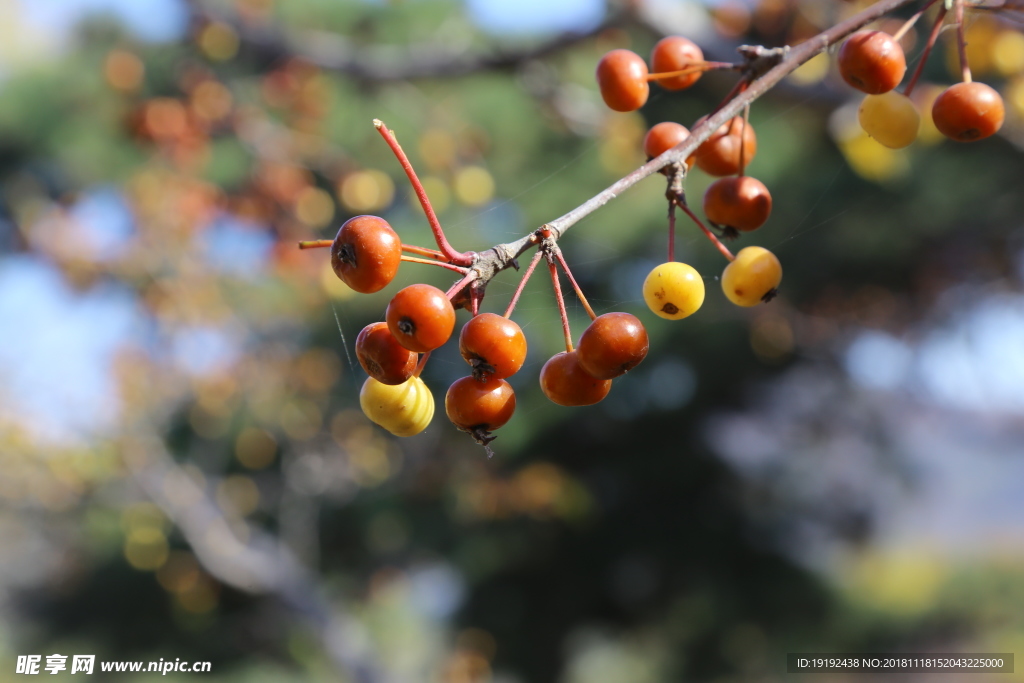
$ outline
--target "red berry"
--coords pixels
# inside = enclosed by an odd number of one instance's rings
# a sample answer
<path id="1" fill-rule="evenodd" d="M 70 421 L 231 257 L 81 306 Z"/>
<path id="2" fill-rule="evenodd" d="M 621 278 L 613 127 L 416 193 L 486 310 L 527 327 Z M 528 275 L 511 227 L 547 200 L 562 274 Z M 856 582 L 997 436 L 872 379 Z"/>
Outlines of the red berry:
<path id="1" fill-rule="evenodd" d="M 515 322 L 494 313 L 481 313 L 470 320 L 461 330 L 459 342 L 461 356 L 474 368 L 474 376 L 481 380 L 488 377 L 505 378 L 510 376 L 521 368 L 526 358 L 527 346 L 525 337 L 521 329 Z"/>
<path id="2" fill-rule="evenodd" d="M 680 143 L 689 136 L 689 130 L 680 124 L 673 122 L 662 122 L 654 126 L 646 133 L 643 143 L 644 152 L 650 158 L 656 157 Z M 686 163 L 688 169 L 692 166 L 694 157 L 690 156 Z"/>
<path id="3" fill-rule="evenodd" d="M 898 41 L 885 32 L 864 30 L 852 34 L 843 44 L 838 55 L 838 67 L 843 79 L 851 86 L 865 93 L 875 95 L 891 91 L 901 82 L 906 70 L 906 62 L 904 52 Z"/>
<path id="4" fill-rule="evenodd" d="M 355 344 L 357 358 L 367 374 L 383 384 L 396 385 L 403 383 L 413 375 L 417 362 L 417 355 L 401 346 L 391 333 L 386 322 L 375 322 L 363 328 L 357 337 Z"/>
<path id="5" fill-rule="evenodd" d="M 396 233 L 386 221 L 376 216 L 364 215 L 351 218 L 342 225 L 331 247 L 331 265 L 338 277 L 354 290 L 361 293 L 372 293 L 380 290 L 390 283 L 396 274 L 401 261 L 401 241 Z"/>
<path id="6" fill-rule="evenodd" d="M 712 183 L 706 191 L 703 200 L 703 210 L 709 220 L 720 225 L 734 228 L 741 231 L 751 231 L 761 227 L 767 220 L 772 210 L 772 198 L 766 187 L 758 180 L 749 176 L 723 178 Z"/>
<path id="7" fill-rule="evenodd" d="M 602 97 L 609 108 L 621 112 L 633 111 L 643 106 L 649 96 L 649 86 L 646 79 L 648 72 L 647 65 L 640 56 L 631 51 L 623 49 L 609 51 L 599 62 L 596 69 L 596 77 Z"/>
<path id="8" fill-rule="evenodd" d="M 982 139 L 990 136 L 999 130 L 1004 120 L 1004 104 L 1000 94 L 986 84 L 978 82 L 963 82 L 951 86 L 938 96 L 933 105 L 932 116 L 935 126 L 945 135 L 954 140 L 964 142 Z"/>
<path id="9" fill-rule="evenodd" d="M 491 378 L 482 382 L 472 377 L 463 377 L 452 384 L 447 392 L 445 400 L 446 413 L 455 426 L 462 430 L 470 432 L 495 430 L 506 424 L 513 414 L 516 406 L 515 394 L 510 384 L 503 379 Z"/>
<path id="10" fill-rule="evenodd" d="M 640 363 L 648 353 L 649 345 L 648 335 L 640 321 L 633 315 L 623 312 L 612 312 L 597 317 L 583 333 L 576 351 L 578 363 L 585 372 L 598 379 L 609 380 L 625 373 Z"/>
<path id="11" fill-rule="evenodd" d="M 749 164 L 755 156 L 757 148 L 756 136 L 753 127 L 748 121 L 745 126 L 742 117 L 737 116 L 724 124 L 707 139 L 697 150 L 695 154 L 697 166 L 710 175 L 717 176 L 727 176 L 739 173 L 741 164 L 741 146 L 740 141 L 742 135 L 742 146 L 745 163 Z"/>
<path id="12" fill-rule="evenodd" d="M 584 370 L 579 363 L 576 351 L 558 353 L 546 362 L 540 373 L 540 382 L 542 390 L 551 401 L 559 405 L 572 407 L 591 405 L 603 400 L 610 390 L 612 382 L 595 378 Z"/>
<path id="13" fill-rule="evenodd" d="M 414 284 L 403 289 L 396 294 L 389 304 L 385 316 L 389 329 L 399 343 L 407 349 L 420 353 L 430 351 L 443 345 L 450 337 L 455 325 L 455 313 L 452 304 L 441 290 L 426 284 Z"/>
<path id="14" fill-rule="evenodd" d="M 689 66 L 704 62 L 704 57 L 701 49 L 691 41 L 683 37 L 677 36 L 669 36 L 659 41 L 652 50 L 651 59 L 651 69 L 653 73 L 664 73 L 682 70 Z M 702 75 L 701 70 L 686 74 L 657 80 L 658 84 L 667 90 L 680 90 L 692 86 Z"/>

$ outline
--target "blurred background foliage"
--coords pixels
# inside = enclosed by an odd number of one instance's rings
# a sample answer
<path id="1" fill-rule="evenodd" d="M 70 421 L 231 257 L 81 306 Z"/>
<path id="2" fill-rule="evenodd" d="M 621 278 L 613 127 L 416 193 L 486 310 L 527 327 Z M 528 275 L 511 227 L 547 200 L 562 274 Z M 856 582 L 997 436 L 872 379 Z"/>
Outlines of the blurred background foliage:
<path id="1" fill-rule="evenodd" d="M 11 679 L 19 653 L 97 654 L 99 658 L 212 660 L 211 680 L 601 682 L 780 680 L 786 651 L 1019 651 L 1024 643 L 1022 549 L 1024 482 L 1024 190 L 1024 47 L 1019 14 L 974 11 L 968 31 L 973 72 L 1005 93 L 1009 119 L 1001 137 L 966 146 L 940 141 L 926 118 L 920 141 L 909 150 L 887 151 L 858 131 L 855 96 L 819 56 L 751 110 L 760 148 L 749 170 L 771 188 L 776 208 L 767 226 L 742 240 L 775 250 L 786 268 L 780 299 L 751 311 L 731 308 L 717 288 L 721 257 L 684 224 L 677 254 L 705 275 L 709 295 L 700 313 L 678 324 L 655 319 L 643 306 L 639 285 L 665 250 L 664 181 L 652 177 L 577 226 L 562 241 L 568 259 L 599 312 L 631 310 L 649 326 L 652 353 L 596 407 L 563 410 L 542 397 L 535 376 L 562 341 L 549 283 L 535 277 L 516 311 L 531 346 L 526 368 L 513 378 L 520 409 L 499 435 L 492 460 L 439 414 L 425 434 L 399 442 L 365 420 L 356 401 L 363 374 L 352 358 L 352 342 L 399 288 L 421 280 L 445 287 L 452 278 L 409 263 L 379 295 L 356 296 L 334 277 L 324 251 L 299 252 L 297 240 L 329 237 L 349 215 L 379 213 L 410 243 L 430 245 L 430 232 L 400 169 L 370 123 L 381 117 L 404 143 L 456 248 L 479 249 L 514 239 L 571 209 L 644 161 L 639 144 L 647 127 L 665 119 L 690 125 L 729 91 L 730 76 L 710 73 L 684 94 L 657 90 L 639 114 L 608 113 L 593 85 L 593 65 L 611 47 L 629 47 L 644 55 L 662 34 L 687 34 L 713 59 L 730 59 L 736 44 L 794 45 L 863 6 L 831 0 L 569 2 L 244 0 L 3 2 L 0 74 L 0 680 Z M 424 374 L 436 397 L 467 370 L 452 343 L 434 355 Z M 957 71 L 948 34 L 925 77 L 946 84 Z M 507 271 L 489 286 L 485 310 L 503 311 L 518 279 Z M 695 170 L 686 185 L 699 198 L 710 180 Z M 924 42 L 919 28 L 904 39 L 911 58 Z M 582 309 L 571 303 L 576 334 L 586 325 Z"/>

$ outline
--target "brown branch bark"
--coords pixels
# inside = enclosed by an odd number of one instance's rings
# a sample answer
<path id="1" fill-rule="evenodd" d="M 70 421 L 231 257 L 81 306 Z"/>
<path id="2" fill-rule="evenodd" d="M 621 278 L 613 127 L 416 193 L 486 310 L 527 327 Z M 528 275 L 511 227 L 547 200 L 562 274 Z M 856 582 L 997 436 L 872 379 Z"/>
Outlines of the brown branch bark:
<path id="1" fill-rule="evenodd" d="M 501 244 L 478 254 L 474 267 L 479 273 L 478 281 L 484 285 L 499 272 L 512 265 L 513 260 L 533 246 L 548 240 L 557 240 L 572 226 L 641 181 L 669 165 L 682 162 L 690 155 L 721 126 L 775 86 L 786 76 L 815 56 L 859 29 L 891 12 L 921 0 L 881 0 L 873 5 L 793 48 L 789 48 L 779 62 L 751 82 L 748 88 L 691 131 L 683 142 L 620 179 L 604 190 L 562 216 L 514 242 Z M 540 233 L 545 227 L 551 232 L 550 237 L 541 237 Z"/>
<path id="2" fill-rule="evenodd" d="M 246 22 L 235 15 L 210 9 L 200 0 L 188 0 L 194 21 L 201 23 L 216 21 L 230 25 L 248 47 L 270 62 L 296 56 L 311 64 L 368 83 L 383 83 L 418 79 L 463 77 L 475 73 L 516 68 L 525 62 L 545 58 L 592 38 L 609 28 L 621 25 L 628 13 L 617 13 L 585 32 L 564 32 L 533 45 L 500 48 L 485 52 L 433 43 L 397 47 L 360 45 L 334 33 L 309 29 L 293 32 L 269 25 Z"/>
<path id="3" fill-rule="evenodd" d="M 141 428 L 121 443 L 121 454 L 126 470 L 146 495 L 175 524 L 205 569 L 220 581 L 244 592 L 274 596 L 295 615 L 309 625 L 339 673 L 357 680 L 372 683 L 383 679 L 377 662 L 354 645 L 355 622 L 329 599 L 316 574 L 302 565 L 291 551 L 276 537 L 247 522 L 235 521 L 245 527 L 245 540 L 241 540 L 232 529 L 232 524 L 204 489 L 195 483 L 173 458 L 153 430 Z"/>

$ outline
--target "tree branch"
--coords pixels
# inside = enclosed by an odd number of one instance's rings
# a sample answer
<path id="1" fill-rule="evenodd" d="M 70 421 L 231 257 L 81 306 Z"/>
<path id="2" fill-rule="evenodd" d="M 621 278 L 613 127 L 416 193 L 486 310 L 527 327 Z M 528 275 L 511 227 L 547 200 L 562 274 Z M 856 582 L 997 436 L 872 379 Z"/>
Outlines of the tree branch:
<path id="1" fill-rule="evenodd" d="M 201 22 L 217 21 L 231 26 L 246 45 L 263 59 L 270 62 L 296 56 L 323 69 L 337 72 L 366 83 L 382 83 L 417 79 L 462 77 L 480 72 L 511 69 L 531 60 L 543 59 L 587 40 L 612 27 L 620 25 L 629 12 L 615 13 L 589 30 L 581 32 L 565 32 L 532 46 L 498 49 L 487 52 L 474 52 L 462 46 L 432 43 L 397 47 L 360 45 L 331 32 L 313 30 L 289 31 L 267 25 L 246 22 L 237 16 L 209 9 L 201 0 L 189 0 L 193 17 Z"/>
<path id="2" fill-rule="evenodd" d="M 335 609 L 312 573 L 303 566 L 287 548 L 271 535 L 245 522 L 247 539 L 244 543 L 232 530 L 231 524 L 204 489 L 198 486 L 175 461 L 159 438 L 143 432 L 138 432 L 123 442 L 121 452 L 127 470 L 145 493 L 178 528 L 205 569 L 220 581 L 244 592 L 273 595 L 312 627 L 338 671 L 360 682 L 369 683 L 380 680 L 379 666 L 354 646 L 354 622 Z"/>
<path id="3" fill-rule="evenodd" d="M 630 173 L 574 209 L 514 242 L 499 245 L 478 254 L 473 269 L 479 273 L 477 286 L 481 288 L 500 271 L 510 266 L 513 260 L 533 246 L 549 240 L 554 242 L 573 225 L 603 206 L 642 180 L 671 164 L 682 163 L 721 126 L 775 86 L 786 76 L 815 56 L 859 29 L 891 12 L 921 0 L 882 0 L 795 47 L 785 49 L 781 58 L 770 69 L 765 61 L 774 52 L 763 48 L 740 47 L 740 52 L 747 55 L 756 76 L 745 90 L 692 130 L 684 141 Z"/>

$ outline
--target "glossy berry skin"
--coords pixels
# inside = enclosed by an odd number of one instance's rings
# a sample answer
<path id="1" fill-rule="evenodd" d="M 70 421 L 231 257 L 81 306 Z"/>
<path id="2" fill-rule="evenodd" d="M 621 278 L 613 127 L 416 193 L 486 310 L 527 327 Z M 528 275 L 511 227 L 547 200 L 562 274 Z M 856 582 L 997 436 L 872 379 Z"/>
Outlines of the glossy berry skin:
<path id="1" fill-rule="evenodd" d="M 743 159 L 747 165 L 753 160 L 757 150 L 757 143 L 753 125 L 747 122 L 745 127 L 743 118 L 738 116 L 724 124 L 698 148 L 695 154 L 697 167 L 712 176 L 727 176 L 739 173 L 741 164 L 741 136 L 742 140 Z"/>
<path id="2" fill-rule="evenodd" d="M 394 385 L 403 383 L 414 374 L 418 358 L 416 354 L 401 346 L 391 333 L 386 322 L 375 322 L 362 329 L 357 337 L 355 345 L 356 354 L 361 366 L 372 377 L 383 384 Z"/>
<path id="3" fill-rule="evenodd" d="M 932 107 L 932 116 L 935 126 L 946 136 L 956 141 L 965 142 L 983 139 L 992 135 L 1001 128 L 1005 116 L 1004 103 L 999 93 L 986 84 L 978 82 L 963 82 L 951 86 L 938 96 Z"/>
<path id="4" fill-rule="evenodd" d="M 894 91 L 883 94 L 866 96 L 858 111 L 858 119 L 863 130 L 871 137 L 886 147 L 897 149 L 910 145 L 917 137 L 920 126 L 920 116 L 913 102 L 904 95 Z"/>
<path id="5" fill-rule="evenodd" d="M 635 316 L 624 312 L 613 312 L 596 317 L 584 332 L 576 350 L 579 365 L 589 374 L 598 379 L 609 380 L 622 375 L 636 366 L 646 357 L 649 349 L 649 340 L 645 328 Z"/>
<path id="6" fill-rule="evenodd" d="M 682 319 L 696 312 L 702 304 L 705 296 L 705 289 L 703 280 L 699 273 L 690 265 L 674 261 L 660 264 L 649 273 L 643 285 L 643 296 L 650 310 L 660 317 L 672 320 Z"/>
<path id="7" fill-rule="evenodd" d="M 736 255 L 736 259 L 727 265 L 721 277 L 723 291 L 728 299 L 737 306 L 750 307 L 771 299 L 780 283 L 782 276 L 781 264 L 775 255 L 763 247 L 751 246 L 740 250 Z"/>
<path id="8" fill-rule="evenodd" d="M 448 417 L 457 428 L 470 432 L 478 430 L 493 431 L 506 424 L 513 415 L 516 405 L 516 397 L 511 385 L 503 379 L 492 378 L 482 382 L 470 376 L 457 380 L 450 386 L 445 399 L 445 408 Z"/>
<path id="9" fill-rule="evenodd" d="M 376 292 L 388 285 L 394 277 L 401 262 L 401 240 L 388 223 L 377 216 L 364 215 L 351 218 L 342 225 L 331 247 L 331 265 L 338 277 L 355 291 L 362 293 Z"/>
<path id="10" fill-rule="evenodd" d="M 682 70 L 691 65 L 700 63 L 704 61 L 702 50 L 690 40 L 679 36 L 669 36 L 659 41 L 652 50 L 651 57 L 651 72 L 656 73 L 663 73 Z M 668 90 L 680 90 L 692 86 L 703 75 L 700 70 L 693 73 L 656 80 L 659 85 Z"/>
<path id="11" fill-rule="evenodd" d="M 635 111 L 644 105 L 649 95 L 649 86 L 646 79 L 648 72 L 647 65 L 640 56 L 631 51 L 623 49 L 609 51 L 599 62 L 596 69 L 596 77 L 602 97 L 608 107 L 615 111 L 626 112 Z"/>
<path id="12" fill-rule="evenodd" d="M 372 421 L 396 436 L 405 437 L 412 436 L 421 432 L 428 426 L 433 416 L 435 408 L 433 396 L 429 389 L 419 377 L 412 377 L 400 385 L 385 385 L 369 376 L 364 383 L 360 393 L 360 405 L 365 415 Z"/>
<path id="13" fill-rule="evenodd" d="M 721 178 L 709 186 L 703 198 L 703 210 L 709 220 L 719 225 L 732 227 L 741 231 L 752 231 L 762 226 L 770 215 L 772 207 L 772 198 L 766 187 L 758 180 L 749 176 Z"/>
<path id="14" fill-rule="evenodd" d="M 839 52 L 837 61 L 840 73 L 845 81 L 853 87 L 867 94 L 875 95 L 891 91 L 902 81 L 907 68 L 904 52 L 898 41 L 885 32 L 865 30 L 852 34 L 843 44 Z"/>
<path id="15" fill-rule="evenodd" d="M 689 136 L 689 130 L 680 124 L 673 122 L 661 122 L 650 128 L 643 139 L 643 149 L 648 158 L 655 158 L 680 143 Z M 693 156 L 687 159 L 687 170 L 693 165 Z"/>
<path id="16" fill-rule="evenodd" d="M 430 351 L 443 345 L 451 336 L 455 322 L 455 313 L 452 304 L 441 290 L 426 284 L 414 284 L 399 291 L 389 303 L 385 316 L 389 330 L 398 342 L 408 350 L 420 353 Z"/>
<path id="17" fill-rule="evenodd" d="M 561 406 L 572 407 L 596 404 L 605 398 L 610 390 L 612 382 L 608 380 L 597 379 L 586 372 L 579 363 L 576 351 L 558 353 L 546 362 L 540 373 L 540 384 L 545 395 L 553 402 Z"/>
<path id="18" fill-rule="evenodd" d="M 474 368 L 474 374 L 479 380 L 491 377 L 500 379 L 508 377 L 517 372 L 522 366 L 526 358 L 527 348 L 526 338 L 521 329 L 515 322 L 494 313 L 482 313 L 472 318 L 462 329 L 459 338 L 460 355 Z"/>

